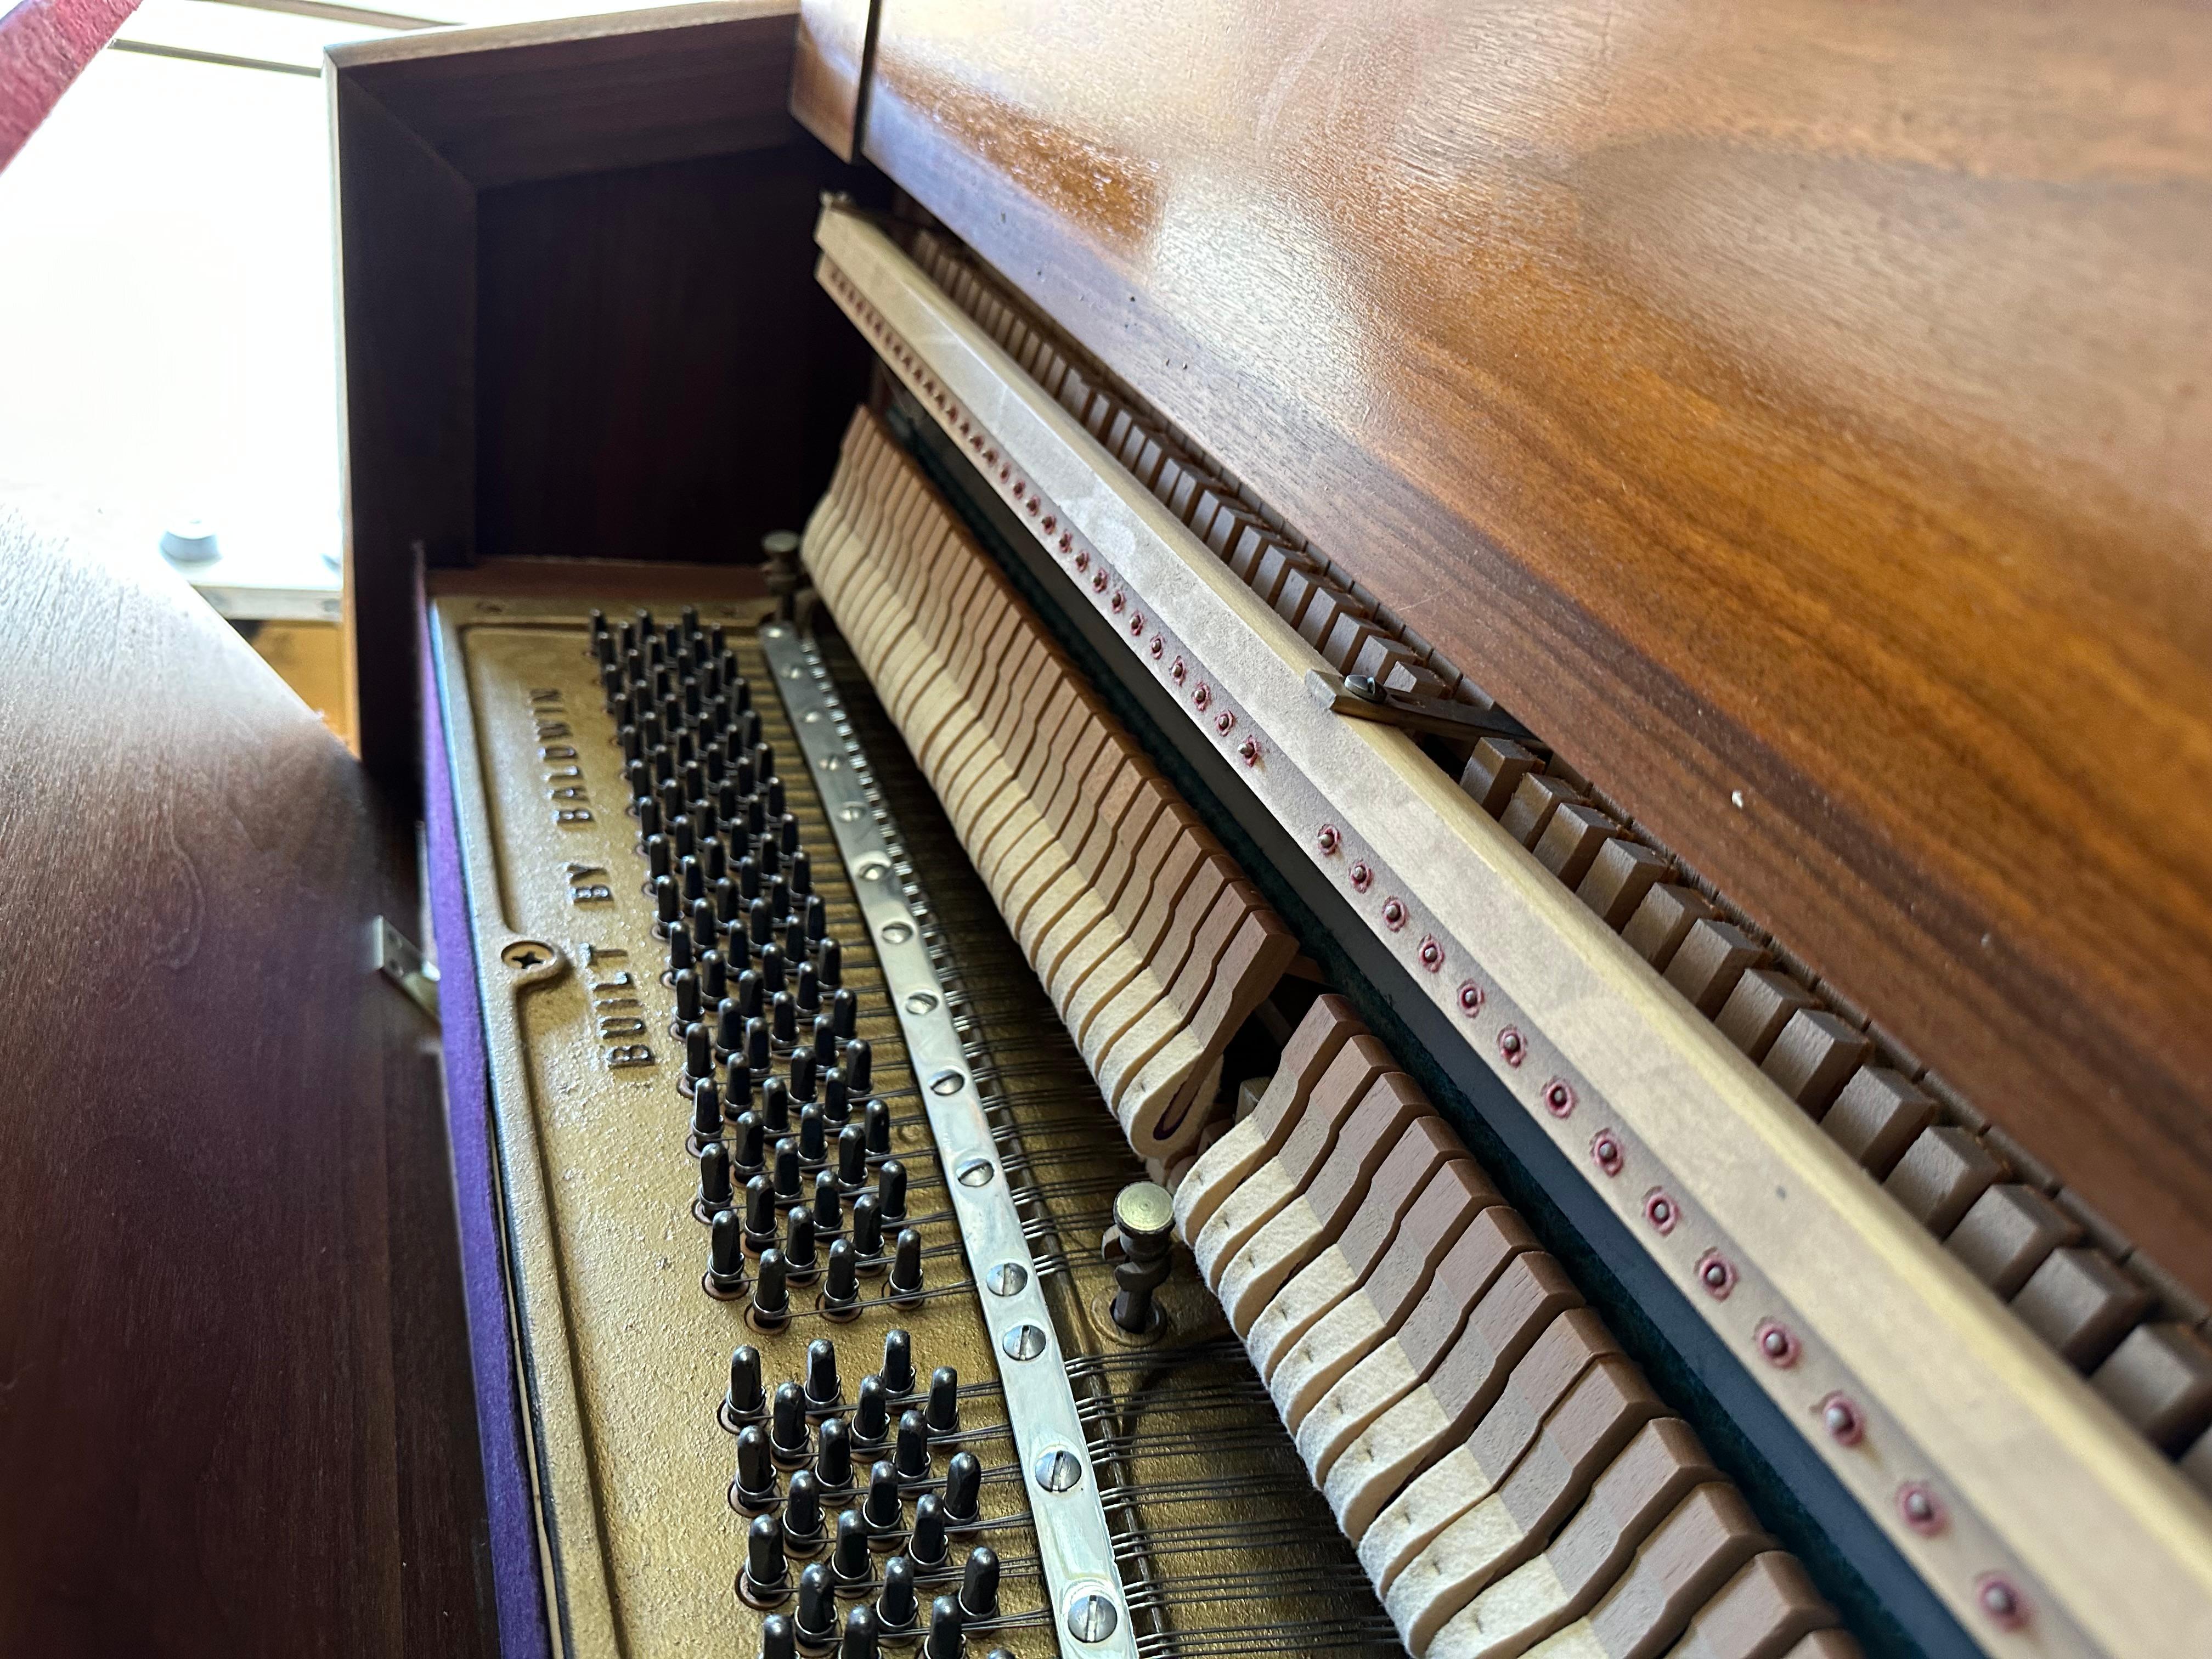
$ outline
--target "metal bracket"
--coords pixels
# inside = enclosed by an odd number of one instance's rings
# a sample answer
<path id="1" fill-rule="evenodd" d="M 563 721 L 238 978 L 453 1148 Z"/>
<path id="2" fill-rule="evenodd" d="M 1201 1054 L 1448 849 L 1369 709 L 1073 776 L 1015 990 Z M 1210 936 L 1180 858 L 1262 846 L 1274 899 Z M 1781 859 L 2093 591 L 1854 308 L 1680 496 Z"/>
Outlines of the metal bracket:
<path id="1" fill-rule="evenodd" d="M 761 643 L 854 890 L 903 1037 L 948 1182 L 946 1188 L 985 1322 L 993 1333 L 1008 1420 L 1027 1494 L 1059 1652 L 1093 1659 L 1137 1659 L 1138 1648 L 1081 1419 L 1028 1238 L 917 915 L 909 908 L 869 793 L 870 771 L 817 651 L 791 626 L 770 621 L 760 628 Z"/>
<path id="2" fill-rule="evenodd" d="M 1540 751 L 1549 752 L 1522 723 L 1498 711 L 1480 711 L 1465 704 L 1387 690 L 1365 675 L 1345 677 L 1327 671 L 1312 670 L 1305 677 L 1305 685 L 1316 702 L 1342 716 L 1395 726 L 1412 732 L 1473 740 L 1486 737 L 1504 738 Z"/>
<path id="3" fill-rule="evenodd" d="M 392 926 L 386 918 L 379 915 L 370 923 L 371 969 L 381 973 L 434 1022 L 441 1019 L 438 969 L 425 960 L 417 945 Z"/>

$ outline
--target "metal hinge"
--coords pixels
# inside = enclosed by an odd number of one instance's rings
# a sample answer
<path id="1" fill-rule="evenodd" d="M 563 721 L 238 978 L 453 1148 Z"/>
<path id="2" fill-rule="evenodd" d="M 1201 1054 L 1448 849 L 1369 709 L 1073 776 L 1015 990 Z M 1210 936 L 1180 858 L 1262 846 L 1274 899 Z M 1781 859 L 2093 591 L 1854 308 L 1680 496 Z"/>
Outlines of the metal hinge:
<path id="1" fill-rule="evenodd" d="M 417 946 L 379 915 L 370 924 L 371 969 L 382 974 L 434 1021 L 440 1020 L 439 973 L 435 964 L 427 962 Z"/>
<path id="2" fill-rule="evenodd" d="M 1496 709 L 1483 711 L 1464 703 L 1388 689 L 1365 675 L 1342 676 L 1318 670 L 1308 672 L 1304 684 L 1316 702 L 1343 716 L 1399 726 L 1413 732 L 1468 739 L 1492 737 L 1504 738 L 1532 748 L 1542 747 L 1520 722 Z"/>

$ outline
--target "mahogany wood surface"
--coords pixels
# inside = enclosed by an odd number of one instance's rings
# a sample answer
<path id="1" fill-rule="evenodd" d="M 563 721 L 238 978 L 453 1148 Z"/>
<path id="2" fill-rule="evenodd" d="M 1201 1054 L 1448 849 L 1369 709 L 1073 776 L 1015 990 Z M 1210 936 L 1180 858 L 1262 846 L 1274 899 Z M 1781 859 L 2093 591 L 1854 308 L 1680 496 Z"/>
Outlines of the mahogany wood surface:
<path id="1" fill-rule="evenodd" d="M 866 149 L 895 179 L 1564 755 L 2167 1267 L 2212 1297 L 2212 14 L 2183 4 L 1914 7 L 1796 0 L 1749 9 L 1685 0 L 1440 0 L 1368 9 L 1307 0 L 1189 7 L 1158 0 L 1010 0 L 982 15 L 952 0 L 882 0 Z"/>
<path id="2" fill-rule="evenodd" d="M 859 161 L 864 118 L 864 93 L 869 79 L 868 59 L 873 46 L 871 27 L 876 10 L 871 0 L 799 0 L 799 17 L 789 103 L 792 115 L 842 161 Z"/>
<path id="3" fill-rule="evenodd" d="M 799 526 L 827 480 L 842 420 L 866 387 L 868 354 L 811 282 L 811 222 L 821 192 L 857 182 L 787 112 L 798 10 L 793 0 L 717 0 L 636 13 L 390 38 L 332 51 L 344 371 L 348 584 L 360 749 L 374 775 L 403 799 L 411 797 L 416 756 L 414 573 L 500 554 L 720 561 L 757 557 L 763 532 Z"/>
<path id="4" fill-rule="evenodd" d="M 485 1527 L 434 1025 L 368 962 L 373 916 L 416 932 L 412 836 L 316 716 L 173 574 L 108 564 L 0 507 L 0 741 L 9 758 L 0 829 L 16 869 L 0 890 L 0 924 L 15 955 L 0 1223 L 0 1652 L 31 1655 L 489 1655 L 497 1645 L 476 1578 Z"/>

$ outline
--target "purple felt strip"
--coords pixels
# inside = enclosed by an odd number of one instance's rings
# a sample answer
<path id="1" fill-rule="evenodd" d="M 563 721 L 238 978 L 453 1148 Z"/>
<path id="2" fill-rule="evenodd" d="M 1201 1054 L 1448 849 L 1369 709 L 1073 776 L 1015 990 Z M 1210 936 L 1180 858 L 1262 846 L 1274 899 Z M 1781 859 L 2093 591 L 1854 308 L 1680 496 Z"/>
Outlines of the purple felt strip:
<path id="1" fill-rule="evenodd" d="M 546 1659 L 550 1649 L 531 1490 L 524 1460 L 521 1392 L 510 1338 L 502 1230 L 496 1206 L 488 1064 L 451 777 L 427 614 L 418 591 L 427 860 L 432 926 L 439 945 L 440 998 L 450 1138 L 458 1193 L 461 1255 L 489 1528 L 489 1545 L 502 1659 Z"/>

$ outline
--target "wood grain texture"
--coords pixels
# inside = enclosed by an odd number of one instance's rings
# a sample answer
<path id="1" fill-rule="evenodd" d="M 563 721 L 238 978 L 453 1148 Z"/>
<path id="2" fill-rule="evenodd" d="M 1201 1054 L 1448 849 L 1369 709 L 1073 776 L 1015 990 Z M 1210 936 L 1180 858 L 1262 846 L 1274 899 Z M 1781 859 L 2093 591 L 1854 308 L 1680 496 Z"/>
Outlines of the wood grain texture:
<path id="1" fill-rule="evenodd" d="M 2212 130 L 2200 90 L 2212 73 L 2212 23 L 2195 7 L 1901 8 L 1795 0 L 1758 15 L 1663 0 L 1620 6 L 1429 3 L 1364 13 L 1322 5 L 1009 4 L 984 20 L 946 0 L 884 0 L 866 149 L 908 191 L 1613 797 L 2202 1294 L 2212 1287 L 2212 429 L 2201 407 L 2212 358 Z"/>
<path id="2" fill-rule="evenodd" d="M 3 1102 L 9 1154 L 0 1189 L 0 1650 L 16 1654 L 484 1654 L 496 1648 L 475 1578 L 484 1528 L 443 1121 L 428 1022 L 366 963 L 370 918 L 414 915 L 412 839 L 331 733 L 178 578 L 126 572 L 0 509 L 0 554 L 12 574 L 0 593 L 0 737 L 13 759 L 0 823 L 23 877 L 0 888 L 0 922 L 18 950 L 16 1043 Z"/>
<path id="3" fill-rule="evenodd" d="M 374 97 L 477 188 L 781 145 L 795 137 L 784 104 L 792 74 L 796 6 L 793 0 L 714 0 L 706 3 L 385 40 L 335 49 L 331 55 L 348 81 Z"/>
<path id="4" fill-rule="evenodd" d="M 866 354 L 810 284 L 811 213 L 821 191 L 850 184 L 852 173 L 820 150 L 787 112 L 797 12 L 791 0 L 716 0 L 716 3 L 363 42 L 331 53 L 339 194 L 349 611 L 360 753 L 381 784 L 410 798 L 416 763 L 414 570 L 465 565 L 481 553 L 720 560 L 756 556 L 763 531 L 797 526 L 827 477 L 842 416 L 866 386 Z"/>
<path id="5" fill-rule="evenodd" d="M 871 353 L 817 285 L 803 252 L 835 164 L 778 113 L 799 143 L 609 173 L 591 173 L 485 191 L 479 197 L 476 550 L 479 556 L 757 562 L 768 532 L 799 529 L 829 481 L 842 428 L 866 380 Z"/>
<path id="6" fill-rule="evenodd" d="M 872 0 L 799 0 L 799 20 L 791 84 L 790 106 L 792 115 L 842 161 L 860 160 L 875 8 Z"/>

